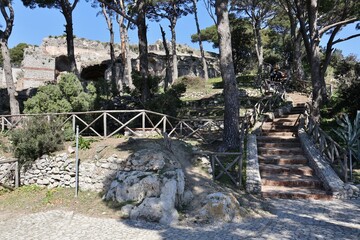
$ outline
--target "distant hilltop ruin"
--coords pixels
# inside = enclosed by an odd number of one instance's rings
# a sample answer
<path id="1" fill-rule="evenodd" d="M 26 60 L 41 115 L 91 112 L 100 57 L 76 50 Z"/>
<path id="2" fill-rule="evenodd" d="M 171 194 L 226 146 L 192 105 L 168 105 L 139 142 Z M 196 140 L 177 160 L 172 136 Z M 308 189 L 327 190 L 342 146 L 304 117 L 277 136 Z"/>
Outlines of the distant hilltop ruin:
<path id="1" fill-rule="evenodd" d="M 67 47 L 65 37 L 50 37 L 43 39 L 41 46 L 31 46 L 25 49 L 24 54 L 24 58 L 20 68 L 13 69 L 13 75 L 16 82 L 16 87 L 18 91 L 31 88 L 36 88 L 43 85 L 47 82 L 54 81 L 59 73 L 70 70 L 67 57 Z M 110 50 L 109 43 L 106 43 L 79 38 L 74 39 L 76 61 L 82 80 L 96 80 L 100 78 L 108 78 L 110 71 Z M 177 44 L 178 62 L 178 67 L 179 77 L 184 76 L 203 76 L 203 71 L 201 66 L 200 51 L 193 49 L 186 45 Z M 149 46 L 149 70 L 151 75 L 165 76 L 166 69 L 165 68 L 165 53 L 162 41 L 158 41 Z M 206 57 L 208 65 L 209 77 L 216 77 L 220 75 L 220 71 L 218 55 L 215 53 L 206 52 Z M 130 54 L 133 69 L 138 70 L 139 68 L 138 49 L 137 45 L 130 45 Z M 0 69 L 0 88 L 7 88 L 2 69 Z M 115 55 L 119 56 L 121 52 L 119 45 L 115 45 Z M 117 64 L 122 64 L 121 61 Z"/>

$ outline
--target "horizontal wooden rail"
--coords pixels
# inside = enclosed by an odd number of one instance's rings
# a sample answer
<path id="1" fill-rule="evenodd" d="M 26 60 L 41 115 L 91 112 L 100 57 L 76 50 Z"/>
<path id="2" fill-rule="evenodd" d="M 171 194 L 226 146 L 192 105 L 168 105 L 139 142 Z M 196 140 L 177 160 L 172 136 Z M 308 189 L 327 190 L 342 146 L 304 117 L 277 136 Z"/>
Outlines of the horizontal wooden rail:
<path id="1" fill-rule="evenodd" d="M 334 140 L 324 131 L 320 128 L 319 124 L 314 122 L 311 117 L 309 113 L 304 115 L 305 119 L 305 129 L 308 134 L 317 148 L 322 154 L 327 161 L 334 166 L 339 165 L 340 169 L 334 169 L 346 183 L 348 180 L 348 173 L 349 169 L 348 162 L 348 154 L 346 150 L 342 147 Z"/>

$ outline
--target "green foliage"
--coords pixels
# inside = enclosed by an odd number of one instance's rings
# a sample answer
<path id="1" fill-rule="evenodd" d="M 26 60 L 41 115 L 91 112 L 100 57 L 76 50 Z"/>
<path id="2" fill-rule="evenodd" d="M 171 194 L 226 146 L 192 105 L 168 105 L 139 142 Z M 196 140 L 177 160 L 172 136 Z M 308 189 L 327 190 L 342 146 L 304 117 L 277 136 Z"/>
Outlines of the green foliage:
<path id="1" fill-rule="evenodd" d="M 353 122 L 353 124 L 350 120 L 348 115 L 344 113 L 341 117 L 336 119 L 336 123 L 337 122 L 339 126 L 338 128 L 333 130 L 341 140 L 341 144 L 356 158 L 360 161 L 360 110 L 359 110 Z"/>
<path id="2" fill-rule="evenodd" d="M 255 58 L 255 54 L 253 48 L 253 36 L 252 29 L 251 25 L 249 21 L 245 19 L 237 18 L 234 14 L 230 14 L 229 17 L 231 32 L 232 51 L 233 57 L 234 62 L 235 72 L 243 72 L 244 70 L 248 70 L 252 68 L 254 63 L 253 60 Z M 216 24 L 201 30 L 200 35 L 201 41 L 205 41 L 213 43 L 213 48 L 218 48 L 219 42 Z M 194 33 L 191 37 L 191 42 L 198 42 L 198 35 Z"/>
<path id="3" fill-rule="evenodd" d="M 181 107 L 181 102 L 180 98 L 182 93 L 186 92 L 186 85 L 182 83 L 177 83 L 172 85 L 167 91 L 163 93 L 159 93 L 159 86 L 162 79 L 157 76 L 152 76 L 148 75 L 148 84 L 150 91 L 150 99 L 145 103 L 138 103 L 138 108 L 142 107 L 149 110 L 166 114 L 173 116 L 176 116 L 177 112 L 177 109 Z M 141 75 L 137 72 L 133 72 L 133 83 L 136 88 L 129 93 L 135 98 L 140 99 L 143 85 Z"/>
<path id="4" fill-rule="evenodd" d="M 24 51 L 25 48 L 29 46 L 25 43 L 19 43 L 19 44 L 9 50 L 10 54 L 10 56 L 11 62 L 13 66 L 18 67 L 20 66 L 22 61 L 23 61 Z M 1 53 L 0 55 L 0 64 L 2 67 L 3 63 L 3 58 Z"/>
<path id="5" fill-rule="evenodd" d="M 188 89 L 204 89 L 205 85 L 206 84 L 204 79 L 199 77 L 185 76 L 182 77 L 176 80 L 176 83 L 186 85 L 184 86 Z"/>
<path id="6" fill-rule="evenodd" d="M 152 98 L 145 104 L 145 108 L 153 111 L 166 114 L 172 116 L 176 116 L 177 114 L 177 110 L 182 106 L 182 102 L 180 99 L 181 95 L 186 91 L 186 87 L 184 83 L 179 83 L 171 86 L 166 92 L 159 94 L 156 95 Z"/>
<path id="7" fill-rule="evenodd" d="M 97 140 L 82 137 L 81 135 L 78 140 L 79 148 L 82 150 L 90 149 L 91 145 L 91 143 L 95 142 Z M 76 145 L 74 142 L 74 146 Z"/>
<path id="8" fill-rule="evenodd" d="M 46 85 L 39 88 L 36 95 L 29 99 L 24 103 L 25 107 L 24 113 L 43 113 L 60 112 L 83 111 L 88 111 L 93 109 L 96 98 L 96 89 L 93 84 L 89 84 L 86 89 L 84 89 L 79 79 L 73 73 L 69 73 L 61 76 L 59 80 L 57 85 L 53 84 Z"/>
<path id="9" fill-rule="evenodd" d="M 143 88 L 143 79 L 139 71 L 133 71 L 132 74 L 133 83 L 135 87 L 135 88 L 131 94 L 134 96 L 140 96 L 142 92 Z M 159 87 L 160 83 L 162 80 L 162 78 L 158 76 L 153 76 L 149 75 L 147 79 L 147 83 L 149 88 L 150 94 L 150 96 L 152 96 L 157 93 L 159 92 Z"/>
<path id="10" fill-rule="evenodd" d="M 241 75 L 236 78 L 237 82 L 239 86 L 253 86 L 256 79 L 256 75 L 248 74 L 250 75 Z M 214 88 L 219 89 L 220 89 L 224 88 L 224 84 L 222 80 L 221 82 L 217 82 L 213 84 Z"/>
<path id="11" fill-rule="evenodd" d="M 45 154 L 48 154 L 57 150 L 60 150 L 63 146 L 63 134 L 59 126 L 60 125 L 57 121 L 53 121 L 49 122 L 44 118 L 34 118 L 25 123 L 22 128 L 16 129 L 11 132 L 10 139 L 13 144 L 13 148 L 14 156 L 20 160 L 18 161 L 22 164 L 32 161 Z"/>

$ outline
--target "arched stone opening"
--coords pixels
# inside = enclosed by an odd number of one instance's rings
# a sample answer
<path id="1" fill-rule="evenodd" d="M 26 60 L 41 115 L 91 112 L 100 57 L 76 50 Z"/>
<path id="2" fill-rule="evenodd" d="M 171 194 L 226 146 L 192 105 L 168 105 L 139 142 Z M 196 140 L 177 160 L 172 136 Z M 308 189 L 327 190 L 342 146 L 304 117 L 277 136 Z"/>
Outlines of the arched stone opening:
<path id="1" fill-rule="evenodd" d="M 56 72 L 71 72 L 71 70 L 70 61 L 66 55 L 62 55 L 55 58 L 55 68 Z"/>
<path id="2" fill-rule="evenodd" d="M 105 77 L 105 73 L 108 67 L 108 65 L 106 64 L 95 64 L 97 65 L 93 65 L 86 67 L 84 67 L 81 71 L 80 75 L 81 79 L 86 80 L 95 80 L 102 79 Z"/>

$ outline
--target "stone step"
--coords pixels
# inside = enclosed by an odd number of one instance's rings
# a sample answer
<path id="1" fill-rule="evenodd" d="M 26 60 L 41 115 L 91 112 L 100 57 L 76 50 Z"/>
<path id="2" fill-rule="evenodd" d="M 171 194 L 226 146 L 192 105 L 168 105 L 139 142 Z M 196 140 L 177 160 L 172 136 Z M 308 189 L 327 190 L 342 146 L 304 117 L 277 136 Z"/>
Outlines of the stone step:
<path id="1" fill-rule="evenodd" d="M 274 155 L 274 154 L 278 155 L 282 154 L 291 155 L 299 155 L 303 153 L 302 149 L 299 147 L 291 147 L 293 148 L 287 147 L 271 147 L 258 147 L 259 156 L 260 155 Z"/>
<path id="2" fill-rule="evenodd" d="M 271 142 L 273 143 L 278 142 L 294 142 L 298 143 L 299 141 L 297 137 L 293 136 L 257 136 L 257 141 L 258 143 L 265 142 Z"/>
<path id="3" fill-rule="evenodd" d="M 265 186 L 278 186 L 291 187 L 312 188 L 322 188 L 322 182 L 316 178 L 311 176 L 307 176 L 295 174 L 290 175 L 292 176 L 282 175 L 262 176 L 261 177 L 262 185 Z"/>
<path id="4" fill-rule="evenodd" d="M 266 131 L 262 131 L 262 135 L 265 136 L 285 136 L 292 137 L 290 136 L 296 137 L 297 133 L 293 132 L 278 132 Z"/>
<path id="5" fill-rule="evenodd" d="M 264 131 L 277 132 L 283 131 L 281 132 L 295 132 L 297 131 L 297 127 L 284 125 L 280 124 L 264 124 L 262 127 L 263 132 Z"/>
<path id="6" fill-rule="evenodd" d="M 262 196 L 265 198 L 272 198 L 293 199 L 307 199 L 328 200 L 332 200 L 332 195 L 323 190 L 319 189 L 300 188 L 296 187 L 292 187 L 272 186 L 262 186 Z"/>
<path id="7" fill-rule="evenodd" d="M 258 142 L 258 147 L 278 147 L 282 148 L 287 147 L 293 148 L 294 147 L 299 147 L 300 149 L 301 145 L 300 142 Z"/>
<path id="8" fill-rule="evenodd" d="M 285 114 L 280 116 L 280 117 L 277 118 L 279 119 L 289 119 L 294 121 L 295 122 L 299 117 L 300 113 L 288 113 L 290 114 Z"/>
<path id="9" fill-rule="evenodd" d="M 269 164 L 285 165 L 290 164 L 307 164 L 308 162 L 306 158 L 302 155 L 284 156 L 263 156 L 259 155 L 258 158 L 260 163 Z"/>
<path id="10" fill-rule="evenodd" d="M 261 176 L 268 176 L 276 174 L 287 175 L 293 174 L 309 176 L 313 176 L 314 172 L 309 166 L 302 164 L 291 164 L 277 165 L 260 163 L 260 168 Z"/>
<path id="11" fill-rule="evenodd" d="M 284 125 L 293 126 L 295 125 L 297 119 L 281 118 L 275 118 L 277 119 L 272 119 L 271 121 L 271 119 L 265 122 L 265 123 L 280 124 Z"/>

